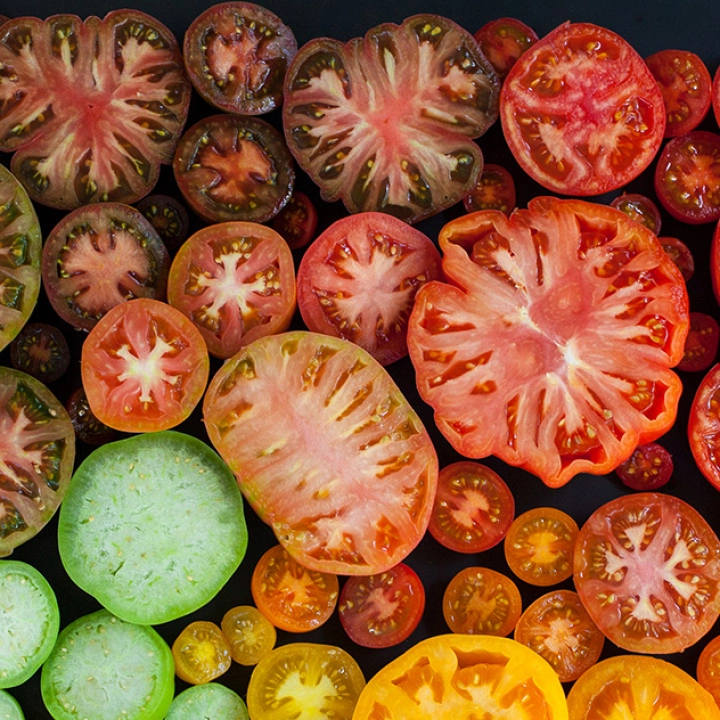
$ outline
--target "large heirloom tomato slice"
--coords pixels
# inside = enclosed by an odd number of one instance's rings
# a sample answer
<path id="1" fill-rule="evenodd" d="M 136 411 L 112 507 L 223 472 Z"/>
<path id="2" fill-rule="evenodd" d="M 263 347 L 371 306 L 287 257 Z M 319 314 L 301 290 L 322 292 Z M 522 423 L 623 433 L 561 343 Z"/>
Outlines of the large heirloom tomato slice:
<path id="1" fill-rule="evenodd" d="M 136 10 L 117 10 L 102 18 L 91 17 L 84 21 L 73 15 L 56 15 L 44 20 L 30 17 L 17 18 L 1 26 L 0 41 L 0 150 L 15 151 L 11 167 L 35 201 L 65 210 L 96 201 L 132 202 L 146 195 L 157 181 L 161 164 L 170 163 L 188 113 L 190 88 L 175 37 L 167 28 L 152 17 Z"/>
<path id="2" fill-rule="evenodd" d="M 504 133 L 513 155 L 524 170 L 541 185 L 553 191 L 575 195 L 598 195 L 623 186 L 642 172 L 653 159 L 663 139 L 666 122 L 664 101 L 659 86 L 644 61 L 626 41 L 611 31 L 590 23 L 564 23 L 528 49 L 510 70 L 503 85 L 500 101 L 500 115 Z"/>
<path id="3" fill-rule="evenodd" d="M 687 290 L 680 272 L 651 232 L 616 209 L 584 201 L 545 197 L 533 199 L 526 210 L 517 210 L 509 218 L 497 211 L 477 212 L 453 220 L 439 232 L 446 282 L 430 282 L 419 290 L 409 324 L 408 344 L 421 396 L 434 408 L 437 425 L 459 453 L 474 459 L 494 454 L 539 476 L 549 486 L 561 486 L 579 472 L 607 473 L 632 453 L 637 444 L 655 439 L 673 424 L 682 387 L 678 376 L 669 369 L 681 359 L 689 323 Z"/>
<path id="4" fill-rule="evenodd" d="M 575 547 L 573 582 L 586 609 L 607 638 L 620 648 L 637 653 L 675 653 L 691 646 L 710 630 L 720 614 L 720 541 L 712 528 L 697 511 L 681 499 L 660 492 L 646 492 L 620 496 L 597 509 L 582 526 Z"/>
<path id="5" fill-rule="evenodd" d="M 384 368 L 364 350 L 347 340 L 298 330 L 257 339 L 224 364 L 211 380 L 204 401 L 204 420 L 211 442 L 235 473 L 243 493 L 258 515 L 269 524 L 289 554 L 308 569 L 351 575 L 380 573 L 401 561 L 418 544 L 428 525 L 437 482 L 438 460 L 430 438 L 421 421 Z"/>
<path id="6" fill-rule="evenodd" d="M 408 18 L 400 25 L 382 24 L 346 44 L 327 38 L 312 39 L 299 50 L 286 74 L 283 122 L 289 147 L 301 167 L 314 179 L 327 201 L 342 199 L 349 211 L 385 211 L 412 223 L 460 201 L 474 186 L 482 166 L 482 154 L 472 139 L 481 136 L 497 118 L 499 87 L 497 74 L 480 50 L 472 35 L 450 20 L 436 15 L 419 15 Z"/>

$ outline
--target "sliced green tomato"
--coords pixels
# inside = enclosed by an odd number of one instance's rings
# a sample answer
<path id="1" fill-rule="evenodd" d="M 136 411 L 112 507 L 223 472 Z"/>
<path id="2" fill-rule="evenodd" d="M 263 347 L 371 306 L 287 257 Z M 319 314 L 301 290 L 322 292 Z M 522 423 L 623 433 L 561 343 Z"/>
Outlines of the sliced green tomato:
<path id="1" fill-rule="evenodd" d="M 245 703 L 239 695 L 229 688 L 218 683 L 209 683 L 202 685 L 196 685 L 185 690 L 176 696 L 171 705 L 165 720 L 201 720 L 205 718 L 211 718 L 219 720 L 248 720 L 248 713 Z"/>
<path id="2" fill-rule="evenodd" d="M 0 557 L 9 555 L 17 547 L 36 535 L 52 517 L 64 496 L 72 473 L 75 455 L 75 437 L 72 423 L 62 404 L 44 384 L 23 372 L 0 366 Z"/>
<path id="3" fill-rule="evenodd" d="M 240 565 L 248 542 L 242 498 L 231 471 L 203 441 L 176 431 L 163 431 L 110 442 L 92 452 L 77 470 L 60 513 L 58 533 L 59 556 L 70 578 L 114 614 L 128 622 L 155 624 L 170 621 L 196 610 L 211 600 Z"/>
<path id="4" fill-rule="evenodd" d="M 174 695 L 174 666 L 170 648 L 158 633 L 152 628 L 122 621 L 104 609 L 81 617 L 63 629 L 52 652 L 43 667 L 41 677 L 42 698 L 48 711 L 55 720 L 82 720 L 88 718 L 95 720 L 160 720 L 165 717 Z"/>
<path id="5" fill-rule="evenodd" d="M 16 687 L 30 678 L 40 667 L 51 651 L 57 638 L 60 619 L 57 599 L 53 590 L 43 575 L 32 566 L 23 562 L 8 560 L 0 560 L 0 688 Z M 5 720 L 2 701 L 0 698 L 0 720 Z"/>
<path id="6" fill-rule="evenodd" d="M 39 221 L 27 192 L 11 172 L 0 164 L 0 350 L 7 346 L 24 326 L 36 304 L 41 286 L 41 269 L 42 239 Z"/>
<path id="7" fill-rule="evenodd" d="M 24 715 L 20 705 L 14 697 L 6 692 L 0 689 L 0 720 L 24 720 Z"/>

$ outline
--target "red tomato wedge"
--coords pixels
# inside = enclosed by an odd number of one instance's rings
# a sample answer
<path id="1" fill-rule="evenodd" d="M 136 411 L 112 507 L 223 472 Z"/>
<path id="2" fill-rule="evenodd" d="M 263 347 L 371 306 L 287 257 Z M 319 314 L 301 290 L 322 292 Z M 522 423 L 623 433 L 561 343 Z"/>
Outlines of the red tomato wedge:
<path id="1" fill-rule="evenodd" d="M 418 544 L 428 525 L 437 483 L 438 460 L 431 440 L 421 421 L 384 368 L 365 351 L 347 340 L 298 330 L 255 340 L 223 365 L 211 380 L 203 404 L 204 420 L 211 442 L 236 474 L 241 490 L 258 515 L 272 527 L 279 541 L 293 558 L 309 569 L 351 575 L 368 575 L 386 570 L 401 561 Z"/>
<path id="2" fill-rule="evenodd" d="M 639 175 L 653 160 L 662 142 L 666 123 L 664 100 L 656 81 L 643 60 L 625 40 L 612 31 L 591 23 L 564 23 L 529 48 L 512 67 L 503 84 L 500 101 L 500 116 L 505 137 L 516 160 L 528 174 L 545 188 L 564 194 L 588 196 L 601 194 L 621 187 Z"/>
<path id="3" fill-rule="evenodd" d="M 431 282 L 419 290 L 408 328 L 408 344 L 421 396 L 433 408 L 437 426 L 458 452 L 472 459 L 494 454 L 512 465 L 523 466 L 553 488 L 564 484 L 579 472 L 608 473 L 633 452 L 637 444 L 657 438 L 673 425 L 682 387 L 671 367 L 681 359 L 689 323 L 687 290 L 682 276 L 653 233 L 618 210 L 585 201 L 545 197 L 533 199 L 526 210 L 517 210 L 508 219 L 502 212 L 477 212 L 453 220 L 441 230 L 439 239 L 446 282 Z"/>

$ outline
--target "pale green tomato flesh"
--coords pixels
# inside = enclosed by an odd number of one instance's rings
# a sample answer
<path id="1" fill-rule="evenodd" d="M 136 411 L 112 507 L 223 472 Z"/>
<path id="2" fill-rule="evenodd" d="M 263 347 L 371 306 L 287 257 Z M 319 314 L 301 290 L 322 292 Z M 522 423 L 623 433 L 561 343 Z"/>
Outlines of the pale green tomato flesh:
<path id="1" fill-rule="evenodd" d="M 244 702 L 238 694 L 226 686 L 216 683 L 209 683 L 191 687 L 180 693 L 173 701 L 165 720 L 203 720 L 208 719 L 237 720 L 248 720 L 247 710 Z"/>

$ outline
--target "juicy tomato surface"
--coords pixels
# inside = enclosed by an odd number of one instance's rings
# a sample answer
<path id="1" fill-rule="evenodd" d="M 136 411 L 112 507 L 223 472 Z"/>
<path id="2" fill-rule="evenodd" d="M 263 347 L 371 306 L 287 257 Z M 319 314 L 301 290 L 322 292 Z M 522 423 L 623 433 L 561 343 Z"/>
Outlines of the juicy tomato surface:
<path id="1" fill-rule="evenodd" d="M 256 607 L 252 605 L 240 605 L 232 608 L 224 614 L 221 623 L 221 629 L 230 644 L 230 651 L 232 659 L 239 664 L 251 666 L 256 664 L 275 647 L 277 639 L 277 632 L 275 627 L 265 615 Z"/>
<path id="2" fill-rule="evenodd" d="M 619 647 L 634 653 L 668 654 L 681 651 L 698 641 L 710 630 L 720 613 L 720 541 L 711 526 L 694 508 L 679 498 L 658 491 L 618 496 L 594 511 L 580 529 L 575 548 L 573 580 L 584 606 L 606 637 Z"/>
<path id="3" fill-rule="evenodd" d="M 189 684 L 202 684 L 210 682 L 225 673 L 230 667 L 232 661 L 230 644 L 219 626 L 211 621 L 194 621 L 187 625 L 178 635 L 171 648 L 174 660 L 176 676 Z"/>
<path id="4" fill-rule="evenodd" d="M 472 213 L 451 221 L 441 229 L 439 238 L 446 282 L 429 282 L 418 291 L 408 330 L 408 344 L 420 394 L 433 409 L 436 425 L 457 451 L 469 459 L 493 455 L 536 474 L 550 487 L 562 486 L 579 472 L 608 473 L 632 453 L 638 442 L 651 441 L 669 429 L 675 421 L 682 384 L 671 368 L 681 359 L 689 322 L 688 291 L 679 271 L 649 230 L 615 209 L 584 201 L 540 197 L 509 217 L 494 211 Z"/>
<path id="5" fill-rule="evenodd" d="M 655 490 L 665 485 L 670 479 L 674 470 L 674 465 L 671 454 L 664 446 L 656 442 L 639 445 L 631 456 L 617 467 L 616 472 L 622 483 L 630 489 L 644 491 Z"/>

